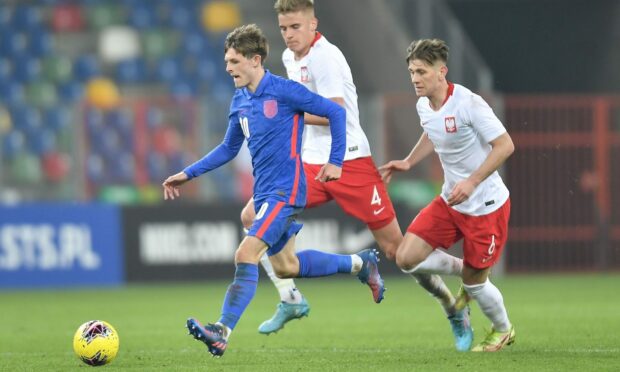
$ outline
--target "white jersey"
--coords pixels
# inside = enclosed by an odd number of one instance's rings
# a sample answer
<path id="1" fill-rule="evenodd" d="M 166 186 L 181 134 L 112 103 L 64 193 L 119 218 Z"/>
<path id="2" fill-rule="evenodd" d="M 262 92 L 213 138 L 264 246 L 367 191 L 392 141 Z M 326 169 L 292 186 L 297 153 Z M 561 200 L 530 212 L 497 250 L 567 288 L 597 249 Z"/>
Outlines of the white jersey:
<path id="1" fill-rule="evenodd" d="M 356 88 L 353 82 L 350 68 L 342 52 L 322 35 L 318 34 L 307 55 L 297 62 L 293 52 L 288 48 L 283 52 L 282 59 L 289 78 L 302 84 L 310 90 L 326 98 L 343 97 L 346 111 L 346 149 L 344 161 L 371 155 L 369 144 L 365 134 L 360 125 Z M 331 132 L 328 126 L 309 125 L 304 127 L 302 151 L 302 158 L 305 163 L 314 164 L 324 164 L 328 162 L 331 146 Z"/>
<path id="2" fill-rule="evenodd" d="M 432 110 L 428 97 L 421 97 L 417 103 L 417 110 L 421 120 L 421 125 L 433 144 L 441 162 L 444 173 L 444 183 L 442 187 L 441 197 L 446 201 L 456 183 L 467 178 L 482 165 L 491 150 L 489 143 L 507 131 L 489 106 L 480 96 L 473 93 L 468 89 L 460 85 L 450 83 L 447 100 L 438 111 Z M 496 170 L 477 187 L 467 200 L 452 207 L 458 211 L 465 214 L 474 216 L 485 215 L 494 211 L 501 207 L 509 197 L 509 192 Z"/>

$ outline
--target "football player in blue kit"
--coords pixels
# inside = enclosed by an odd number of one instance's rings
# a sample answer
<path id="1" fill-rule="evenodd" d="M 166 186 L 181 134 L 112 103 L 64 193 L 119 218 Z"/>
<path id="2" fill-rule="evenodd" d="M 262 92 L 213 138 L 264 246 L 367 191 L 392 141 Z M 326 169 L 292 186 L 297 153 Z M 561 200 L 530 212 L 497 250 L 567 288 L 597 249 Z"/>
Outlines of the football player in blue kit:
<path id="1" fill-rule="evenodd" d="M 258 264 L 262 255 L 267 252 L 277 276 L 283 278 L 328 276 L 338 273 L 354 274 L 373 291 L 373 297 L 382 299 L 384 290 L 383 281 L 378 271 L 377 258 L 373 251 L 366 250 L 353 255 L 337 255 L 314 250 L 295 251 L 295 236 L 303 226 L 295 220 L 306 204 L 306 183 L 300 154 L 305 112 L 329 119 L 332 142 L 329 162 L 323 166 L 316 177 L 323 183 L 339 179 L 345 151 L 345 110 L 339 105 L 310 91 L 299 83 L 273 75 L 262 66 L 268 51 L 267 41 L 262 32 L 256 25 L 245 25 L 233 30 L 227 37 L 225 43 L 225 56 L 226 70 L 233 78 L 236 90 L 231 102 L 228 128 L 222 143 L 201 159 L 163 182 L 165 200 L 180 196 L 179 186 L 198 176 L 215 169 L 233 159 L 246 139 L 251 156 L 255 181 L 253 197 L 257 215 L 247 235 L 240 244 L 235 254 L 236 269 L 233 283 L 228 287 L 219 320 L 213 324 L 203 325 L 193 317 L 186 321 L 191 336 L 205 343 L 213 356 L 221 356 L 225 352 L 229 336 L 256 292 L 258 277 Z"/>

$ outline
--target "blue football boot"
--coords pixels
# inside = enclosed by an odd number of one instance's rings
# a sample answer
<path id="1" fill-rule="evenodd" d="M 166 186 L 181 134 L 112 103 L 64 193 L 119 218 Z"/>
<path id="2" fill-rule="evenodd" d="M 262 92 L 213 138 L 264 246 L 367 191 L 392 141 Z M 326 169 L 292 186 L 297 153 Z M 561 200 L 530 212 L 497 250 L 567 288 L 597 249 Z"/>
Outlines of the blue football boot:
<path id="1" fill-rule="evenodd" d="M 265 321 L 258 328 L 259 333 L 264 334 L 269 334 L 275 332 L 283 328 L 288 321 L 308 316 L 310 309 L 309 305 L 304 296 L 302 300 L 299 304 L 292 304 L 284 302 L 280 302 L 277 307 L 276 311 L 272 318 Z"/>
<path id="2" fill-rule="evenodd" d="M 186 325 L 190 334 L 196 339 L 206 344 L 210 353 L 215 357 L 221 357 L 225 352 L 227 345 L 227 341 L 225 337 L 226 331 L 222 325 L 208 323 L 205 327 L 197 320 L 193 318 L 188 318 Z"/>
<path id="3" fill-rule="evenodd" d="M 371 249 L 366 249 L 357 253 L 358 256 L 362 258 L 363 262 L 362 268 L 357 275 L 361 282 L 368 285 L 372 292 L 373 298 L 376 303 L 380 303 L 383 299 L 385 289 L 383 280 L 380 275 L 378 268 L 377 250 Z"/>
<path id="4" fill-rule="evenodd" d="M 466 306 L 465 308 L 457 312 L 453 315 L 448 317 L 452 330 L 455 340 L 455 346 L 458 351 L 464 352 L 469 351 L 472 345 L 474 336 L 473 329 L 471 326 L 469 316 L 469 306 Z"/>

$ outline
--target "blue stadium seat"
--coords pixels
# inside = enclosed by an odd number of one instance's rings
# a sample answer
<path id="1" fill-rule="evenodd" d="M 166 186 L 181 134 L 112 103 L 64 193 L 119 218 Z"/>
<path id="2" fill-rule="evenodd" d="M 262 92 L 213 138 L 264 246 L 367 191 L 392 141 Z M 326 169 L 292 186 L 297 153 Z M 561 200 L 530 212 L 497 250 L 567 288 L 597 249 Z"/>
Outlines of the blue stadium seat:
<path id="1" fill-rule="evenodd" d="M 26 148 L 26 139 L 25 135 L 21 131 L 17 129 L 13 129 L 3 137 L 2 142 L 2 149 L 3 157 L 8 159 L 12 159 L 16 155 L 21 152 Z"/>
<path id="2" fill-rule="evenodd" d="M 13 60 L 14 65 L 13 68 L 13 75 L 15 80 L 21 83 L 27 83 L 32 81 L 36 79 L 41 75 L 42 69 L 42 65 L 40 60 L 36 58 L 27 56 L 21 56 Z"/>
<path id="3" fill-rule="evenodd" d="M 149 131 L 153 131 L 162 125 L 164 116 L 161 108 L 154 106 L 150 106 L 148 109 L 146 118 L 147 124 Z"/>
<path id="4" fill-rule="evenodd" d="M 91 182 L 96 183 L 100 183 L 104 181 L 107 167 L 105 160 L 98 154 L 92 153 L 88 155 L 86 163 L 86 171 L 87 177 Z"/>
<path id="5" fill-rule="evenodd" d="M 135 58 L 119 62 L 116 66 L 116 77 L 117 81 L 121 84 L 128 84 L 143 83 L 149 80 L 148 67 L 146 61 L 142 58 Z"/>
<path id="6" fill-rule="evenodd" d="M 45 56 L 52 52 L 53 48 L 53 38 L 51 34 L 47 30 L 39 28 L 34 28 L 29 34 L 29 46 L 28 48 L 30 55 L 40 58 Z"/>
<path id="7" fill-rule="evenodd" d="M 12 80 L 12 64 L 10 60 L 6 58 L 0 58 L 0 84 L 2 84 L 5 82 Z"/>
<path id="8" fill-rule="evenodd" d="M 155 151 L 149 151 L 147 158 L 147 171 L 149 178 L 151 182 L 160 182 L 166 178 L 170 174 L 164 155 L 159 153 Z M 182 169 L 184 168 L 176 168 L 178 169 Z"/>
<path id="9" fill-rule="evenodd" d="M 183 73 L 183 68 L 181 63 L 178 58 L 174 57 L 164 57 L 157 62 L 155 71 L 157 79 L 162 82 L 171 82 L 182 77 Z"/>
<path id="10" fill-rule="evenodd" d="M 73 125 L 72 120 L 72 116 L 69 109 L 61 105 L 56 105 L 45 110 L 43 114 L 44 126 L 52 130 L 56 133 L 61 133 Z"/>
<path id="11" fill-rule="evenodd" d="M 52 130 L 48 129 L 42 129 L 33 133 L 28 136 L 30 148 L 31 152 L 32 152 L 38 156 L 42 156 L 56 149 L 57 140 L 56 135 Z"/>
<path id="12" fill-rule="evenodd" d="M 43 126 L 42 118 L 40 112 L 36 109 L 32 107 L 24 105 L 19 105 L 11 108 L 10 110 L 13 122 L 14 127 L 29 136 L 36 132 L 41 130 Z"/>
<path id="13" fill-rule="evenodd" d="M 26 34 L 9 29 L 4 31 L 0 36 L 0 55 L 8 57 L 12 57 L 23 56 L 27 54 L 28 40 Z"/>
<path id="14" fill-rule="evenodd" d="M 158 17 L 157 7 L 156 4 L 148 3 L 144 3 L 136 2 L 136 4 L 130 7 L 129 12 L 129 25 L 139 30 L 151 29 L 159 26 L 160 24 Z"/>
<path id="15" fill-rule="evenodd" d="M 81 99 L 84 95 L 84 91 L 85 89 L 83 84 L 78 81 L 70 80 L 70 81 L 63 83 L 58 86 L 58 92 L 61 100 L 67 103 L 72 103 L 77 101 Z"/>
<path id="16" fill-rule="evenodd" d="M 5 104 L 10 106 L 14 106 L 22 104 L 25 100 L 25 94 L 23 85 L 17 82 L 13 81 L 8 81 L 1 85 L 0 86 L 0 100 Z"/>
<path id="17" fill-rule="evenodd" d="M 106 125 L 110 126 L 118 133 L 123 141 L 124 147 L 129 148 L 133 147 L 133 134 L 134 132 L 133 117 L 130 111 L 124 110 L 115 110 L 109 111 L 106 115 L 105 119 Z"/>
<path id="18" fill-rule="evenodd" d="M 179 99 L 194 97 L 198 95 L 199 91 L 199 86 L 200 82 L 195 79 L 188 78 L 186 79 L 181 79 L 173 81 L 170 85 L 170 91 L 173 97 Z"/>
<path id="19" fill-rule="evenodd" d="M 97 139 L 100 135 L 105 125 L 104 113 L 100 110 L 92 108 L 87 108 L 85 115 L 85 122 L 88 134 L 91 142 L 98 141 Z"/>
<path id="20" fill-rule="evenodd" d="M 100 74 L 101 70 L 100 63 L 98 59 L 95 55 L 82 55 L 75 60 L 73 70 L 76 78 L 81 82 L 85 82 Z"/>
<path id="21" fill-rule="evenodd" d="M 199 20 L 199 14 L 198 7 L 194 4 L 187 3 L 189 4 L 180 4 L 171 6 L 169 23 L 171 27 L 180 30 L 194 31 L 198 31 L 202 29 Z"/>
<path id="22" fill-rule="evenodd" d="M 122 151 L 121 153 L 117 152 L 111 160 L 111 174 L 114 180 L 118 182 L 129 182 L 133 181 L 135 172 L 135 161 L 134 156 L 131 152 L 127 151 Z"/>
<path id="23" fill-rule="evenodd" d="M 12 23 L 13 27 L 19 30 L 26 31 L 42 25 L 43 23 L 43 17 L 42 8 L 36 6 L 26 5 L 19 5 L 15 7 L 13 15 L 13 21 Z"/>

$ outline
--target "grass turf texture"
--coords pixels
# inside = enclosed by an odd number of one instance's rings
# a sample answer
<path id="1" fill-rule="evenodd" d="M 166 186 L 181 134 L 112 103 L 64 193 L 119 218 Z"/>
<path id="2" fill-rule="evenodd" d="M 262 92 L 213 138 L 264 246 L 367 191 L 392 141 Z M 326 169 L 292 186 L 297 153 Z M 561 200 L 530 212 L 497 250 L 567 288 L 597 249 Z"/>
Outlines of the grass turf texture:
<path id="1" fill-rule="evenodd" d="M 121 348 L 118 357 L 104 370 L 165 371 L 222 370 L 249 371 L 363 370 L 378 371 L 416 370 L 505 371 L 620 370 L 620 324 L 618 291 L 620 275 L 511 276 L 494 280 L 504 295 L 509 314 L 517 333 L 516 343 L 501 352 L 490 354 L 458 353 L 454 349 L 449 325 L 437 303 L 410 279 L 405 276 L 388 277 L 386 298 L 382 304 L 374 304 L 369 290 L 352 278 L 339 279 L 297 280 L 298 284 L 312 306 L 310 317 L 290 323 L 276 335 L 265 336 L 257 333 L 258 324 L 272 315 L 278 300 L 277 293 L 263 275 L 257 294 L 232 335 L 227 353 L 220 359 L 211 358 L 204 345 L 187 336 L 184 324 L 187 317 L 194 316 L 205 322 L 217 320 L 227 282 L 192 283 L 168 285 L 133 285 L 117 289 L 0 292 L 0 371 L 83 371 L 90 368 L 75 357 L 71 347 L 73 334 L 80 324 L 93 318 L 109 321 L 119 332 Z M 476 343 L 482 339 L 484 327 L 491 327 L 476 306 L 472 305 L 472 318 Z M 455 292 L 458 283 L 454 280 L 447 282 Z"/>

